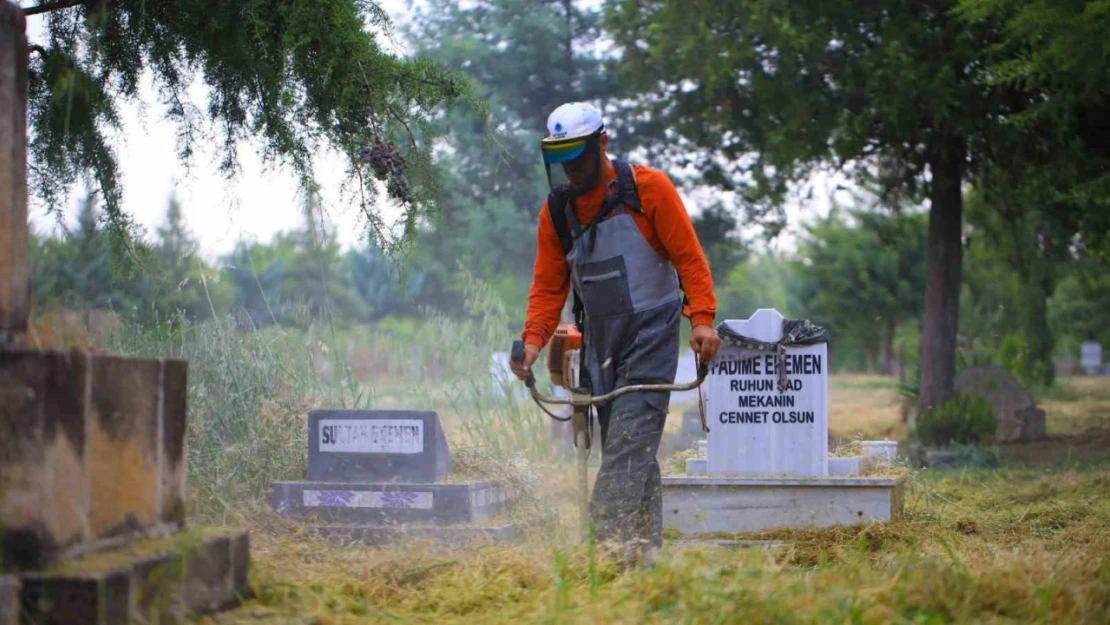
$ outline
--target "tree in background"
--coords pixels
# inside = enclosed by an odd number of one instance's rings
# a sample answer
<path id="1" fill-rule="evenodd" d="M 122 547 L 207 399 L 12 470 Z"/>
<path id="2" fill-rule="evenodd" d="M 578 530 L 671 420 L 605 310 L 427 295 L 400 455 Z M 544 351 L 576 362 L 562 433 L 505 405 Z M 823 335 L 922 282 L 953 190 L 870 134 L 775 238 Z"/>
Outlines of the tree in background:
<path id="1" fill-rule="evenodd" d="M 180 203 L 174 195 L 168 202 L 164 225 L 156 229 L 156 241 L 152 248 L 152 261 L 142 267 L 141 278 L 147 285 L 147 297 L 159 320 L 168 320 L 180 317 L 193 320 L 209 319 L 213 313 L 223 314 L 230 304 L 230 293 L 219 278 L 219 272 L 207 266 L 198 254 L 199 244 L 186 227 L 184 213 Z"/>
<path id="2" fill-rule="evenodd" d="M 374 245 L 367 245 L 361 249 L 348 251 L 345 261 L 349 264 L 353 287 L 367 308 L 366 319 L 372 322 L 378 321 L 387 316 L 411 310 L 413 302 L 420 292 L 424 281 L 423 273 L 404 270 L 396 260 L 389 257 Z"/>
<path id="3" fill-rule="evenodd" d="M 747 260 L 750 252 L 746 243 L 740 236 L 738 219 L 735 213 L 727 208 L 724 203 L 718 201 L 702 209 L 700 213 L 692 218 L 693 225 L 699 241 L 706 255 L 715 284 L 721 284 L 733 270 Z"/>
<path id="4" fill-rule="evenodd" d="M 89 194 L 81 201 L 75 228 L 65 232 L 62 237 L 39 240 L 34 246 L 33 279 L 35 303 L 40 309 L 55 306 L 84 310 L 99 309 L 130 313 L 142 305 L 145 299 L 142 282 L 126 280 L 121 272 L 113 270 L 113 260 L 109 236 L 101 226 L 102 215 L 95 195 Z M 144 245 L 139 249 L 144 259 L 150 260 Z"/>
<path id="5" fill-rule="evenodd" d="M 1053 151 L 1076 141 L 1080 127 L 1074 123 L 1056 127 L 1054 135 L 1040 126 L 1016 123 L 1044 102 L 1045 91 L 1030 82 L 1001 80 L 989 63 L 1008 36 L 1002 16 L 992 14 L 992 5 L 1018 11 L 1018 3 L 932 1 L 861 4 L 847 1 L 715 0 L 692 3 L 675 0 L 623 0 L 610 4 L 607 23 L 623 53 L 619 65 L 629 90 L 657 94 L 638 102 L 646 118 L 669 127 L 681 140 L 673 144 L 698 150 L 698 163 L 707 179 L 728 190 L 739 190 L 755 215 L 776 214 L 792 185 L 829 165 L 846 173 L 879 179 L 884 193 L 915 195 L 921 189 L 929 197 L 928 262 L 921 361 L 920 408 L 932 409 L 952 393 L 956 362 L 962 256 L 963 186 L 984 181 L 997 164 L 1016 172 L 1010 160 L 1016 155 Z M 977 4 L 976 15 L 956 15 L 953 9 Z M 1012 44 L 1012 50 L 1042 42 L 1034 36 Z M 1083 7 L 1069 6 L 1067 12 L 1083 12 Z"/>
<path id="6" fill-rule="evenodd" d="M 922 214 L 888 215 L 858 211 L 849 214 L 852 223 L 846 222 L 838 210 L 833 210 L 827 218 L 806 227 L 806 236 L 799 250 L 799 297 L 804 303 L 805 310 L 832 328 L 839 342 L 857 344 L 865 350 L 868 370 L 895 374 L 895 339 L 899 324 L 920 319 L 923 306 L 922 287 L 925 283 L 925 255 L 926 217 Z"/>
<path id="7" fill-rule="evenodd" d="M 604 73 L 599 47 L 601 11 L 584 3 L 568 0 L 495 0 L 464 4 L 449 0 L 431 0 L 413 16 L 412 38 L 421 56 L 469 76 L 474 81 L 476 93 L 490 107 L 487 121 L 461 110 L 444 116 L 440 128 L 448 145 L 442 152 L 443 169 L 435 219 L 421 234 L 416 255 L 427 275 L 420 301 L 461 312 L 464 300 L 457 279 L 460 262 L 478 277 L 495 285 L 501 296 L 509 300 L 523 298 L 530 281 L 535 249 L 536 218 L 548 188 L 538 148 L 550 111 L 563 101 L 586 100 L 604 107 L 619 91 Z M 612 145 L 619 151 L 623 140 L 617 132 Z"/>
<path id="8" fill-rule="evenodd" d="M 373 203 L 379 179 L 386 183 L 391 200 L 404 207 L 404 234 L 411 235 L 429 189 L 428 146 L 416 142 L 430 115 L 464 95 L 464 84 L 427 60 L 398 58 L 379 47 L 376 32 L 389 30 L 388 18 L 376 3 L 368 0 L 188 0 L 91 2 L 42 0 L 23 8 L 28 16 L 44 15 L 47 34 L 44 44 L 32 46 L 29 73 L 30 169 L 38 192 L 51 210 L 60 207 L 66 188 L 86 175 L 97 184 L 116 243 L 126 242 L 131 223 L 124 210 L 116 155 L 107 135 L 120 124 L 117 101 L 137 98 L 143 72 L 150 72 L 170 118 L 178 123 L 178 157 L 188 163 L 197 145 L 213 142 L 220 146 L 221 170 L 230 175 L 237 169 L 237 143 L 254 135 L 262 141 L 264 159 L 291 164 L 306 190 L 313 190 L 313 156 L 323 147 L 334 148 L 347 158 L 349 179 L 357 182 L 361 206 L 373 227 L 381 222 Z M 207 106 L 200 108 L 186 94 L 197 76 L 209 87 Z M 363 164 L 363 148 L 378 148 L 366 154 L 372 162 Z"/>

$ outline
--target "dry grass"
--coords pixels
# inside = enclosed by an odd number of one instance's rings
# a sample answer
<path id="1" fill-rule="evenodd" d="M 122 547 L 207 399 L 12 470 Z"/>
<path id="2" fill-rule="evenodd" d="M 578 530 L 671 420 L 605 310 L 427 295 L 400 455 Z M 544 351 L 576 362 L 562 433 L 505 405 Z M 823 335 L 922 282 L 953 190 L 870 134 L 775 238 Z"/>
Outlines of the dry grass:
<path id="1" fill-rule="evenodd" d="M 836 375 L 829 379 L 829 430 L 832 437 L 839 440 L 853 439 L 870 440 L 900 440 L 905 438 L 906 428 L 902 421 L 900 411 L 901 399 L 898 394 L 896 381 L 887 377 L 868 375 Z"/>
<path id="2" fill-rule="evenodd" d="M 574 540 L 573 472 L 570 464 L 530 465 L 537 499 L 560 515 L 559 529 L 543 523 L 531 523 L 523 545 L 487 545 L 451 550 L 424 545 L 385 549 L 335 544 L 312 538 L 305 528 L 256 509 L 239 520 L 252 528 L 254 601 L 205 623 L 274 623 L 331 625 L 375 622 L 466 623 L 909 623 L 1110 623 L 1110 438 L 1083 441 L 1061 435 L 1022 455 L 1020 447 L 1011 448 L 1001 468 L 920 473 L 909 476 L 905 517 L 892 523 L 816 530 L 780 530 L 733 537 L 786 542 L 785 550 L 707 548 L 668 555 L 652 570 L 624 570 Z M 897 434 L 897 411 L 888 405 L 896 396 L 878 380 L 857 377 L 833 380 L 833 422 L 844 432 L 862 432 L 866 438 Z M 1050 432 L 1075 431 L 1075 424 L 1096 419 L 1110 381 L 1068 381 L 1048 413 Z M 1081 444 L 1101 444 L 1077 464 L 1067 454 Z M 488 458 L 470 459 L 480 472 Z"/>

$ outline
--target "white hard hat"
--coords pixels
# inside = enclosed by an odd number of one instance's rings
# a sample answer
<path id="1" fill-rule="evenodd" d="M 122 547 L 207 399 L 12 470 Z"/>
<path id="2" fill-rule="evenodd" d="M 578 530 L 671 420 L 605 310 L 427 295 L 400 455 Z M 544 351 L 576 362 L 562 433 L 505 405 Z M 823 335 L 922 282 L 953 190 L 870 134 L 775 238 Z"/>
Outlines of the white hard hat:
<path id="1" fill-rule="evenodd" d="M 547 122 L 548 140 L 563 140 L 584 137 L 604 130 L 604 126 L 601 112 L 597 107 L 585 102 L 573 102 L 559 106 L 550 114 Z"/>
<path id="2" fill-rule="evenodd" d="M 545 162 L 549 164 L 568 161 L 580 155 L 585 149 L 584 139 L 594 135 L 605 132 L 601 111 L 596 107 L 586 102 L 573 102 L 559 106 L 549 116 L 547 122 L 547 135 L 542 142 L 544 149 Z"/>

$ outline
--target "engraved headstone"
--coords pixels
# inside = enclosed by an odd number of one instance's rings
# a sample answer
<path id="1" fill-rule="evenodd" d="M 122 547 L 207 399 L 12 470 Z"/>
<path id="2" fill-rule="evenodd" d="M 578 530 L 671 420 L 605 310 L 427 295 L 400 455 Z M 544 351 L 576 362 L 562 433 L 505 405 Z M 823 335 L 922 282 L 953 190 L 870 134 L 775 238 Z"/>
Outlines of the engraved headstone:
<path id="1" fill-rule="evenodd" d="M 707 471 L 709 475 L 768 476 L 828 476 L 827 344 L 788 346 L 785 350 L 786 383 L 782 386 L 776 374 L 774 355 L 729 345 L 723 345 L 713 362 L 706 382 L 708 435 Z M 723 323 L 740 334 L 763 342 L 776 342 L 782 339 L 783 316 L 774 309 L 759 309 L 747 320 L 730 320 Z"/>
<path id="2" fill-rule="evenodd" d="M 379 483 L 434 483 L 449 472 L 451 465 L 446 439 L 437 414 L 433 412 L 404 410 L 312 410 L 308 414 L 309 437 L 308 478 L 313 481 Z"/>
<path id="3" fill-rule="evenodd" d="M 1081 346 L 1081 357 L 1080 361 L 1082 367 L 1088 375 L 1100 375 L 1102 367 L 1102 349 L 1101 344 L 1096 341 L 1086 341 Z"/>

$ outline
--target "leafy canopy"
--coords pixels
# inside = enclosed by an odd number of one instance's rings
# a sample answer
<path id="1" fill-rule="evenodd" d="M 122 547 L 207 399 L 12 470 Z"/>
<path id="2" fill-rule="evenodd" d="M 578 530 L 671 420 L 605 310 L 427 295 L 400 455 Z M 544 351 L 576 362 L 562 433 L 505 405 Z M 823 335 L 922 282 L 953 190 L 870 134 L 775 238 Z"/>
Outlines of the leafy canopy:
<path id="1" fill-rule="evenodd" d="M 138 98 L 140 84 L 149 74 L 170 119 L 177 123 L 177 155 L 188 164 L 200 145 L 212 142 L 219 146 L 222 172 L 233 176 L 238 164 L 238 143 L 256 136 L 266 161 L 292 165 L 306 193 L 314 193 L 313 158 L 322 148 L 336 148 L 346 159 L 351 189 L 379 240 L 391 239 L 376 208 L 376 179 L 386 183 L 390 199 L 404 208 L 403 236 L 410 236 L 431 189 L 428 146 L 418 143 L 431 115 L 467 94 L 466 84 L 427 60 L 399 58 L 380 47 L 378 39 L 391 25 L 378 5 L 370 0 L 90 0 L 83 2 L 62 0 L 23 7 L 28 15 L 45 15 L 46 40 L 33 47 L 29 66 L 30 167 L 35 188 L 50 210 L 60 209 L 67 187 L 85 177 L 98 187 L 108 221 L 120 242 L 131 226 L 123 207 L 117 156 L 108 135 L 120 127 L 119 102 Z M 199 77 L 208 88 L 203 106 L 188 98 L 189 86 Z M 362 149 L 377 146 L 384 150 L 383 162 L 363 163 Z"/>

